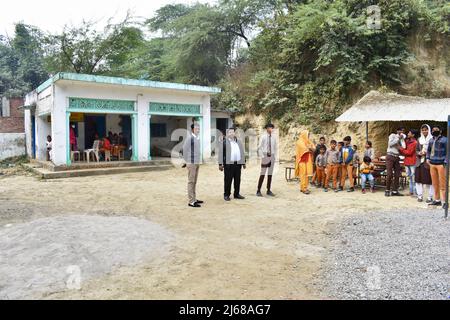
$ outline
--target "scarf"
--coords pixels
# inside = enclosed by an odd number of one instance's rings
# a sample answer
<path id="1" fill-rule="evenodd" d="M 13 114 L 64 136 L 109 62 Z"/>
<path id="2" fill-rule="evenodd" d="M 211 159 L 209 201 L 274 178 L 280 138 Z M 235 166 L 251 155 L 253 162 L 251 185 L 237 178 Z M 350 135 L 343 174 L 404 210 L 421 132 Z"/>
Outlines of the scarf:
<path id="1" fill-rule="evenodd" d="M 314 148 L 314 144 L 310 141 L 309 137 L 309 133 L 307 130 L 303 130 L 305 131 L 302 131 L 296 144 L 296 160 L 295 173 L 297 177 L 299 176 L 300 172 L 300 161 L 301 159 L 306 153 L 311 152 L 309 149 Z M 307 169 L 308 175 L 313 173 L 312 172 L 312 160 L 310 156 L 308 163 L 307 164 Z"/>
<path id="2" fill-rule="evenodd" d="M 430 126 L 426 124 L 425 126 L 428 128 L 428 132 L 429 132 L 427 137 L 424 136 L 422 132 L 421 135 L 419 139 L 419 142 L 421 145 L 428 146 L 431 139 L 432 139 L 431 130 Z"/>
<path id="3" fill-rule="evenodd" d="M 422 132 L 421 135 L 418 141 L 421 146 L 422 146 L 422 150 L 420 151 L 424 151 L 427 152 L 428 148 L 430 142 L 433 138 L 431 134 L 431 129 L 429 125 L 427 124 L 424 125 L 428 128 L 428 135 L 429 136 L 425 137 Z M 426 158 L 427 157 L 422 157 L 421 159 L 421 163 L 424 163 Z"/>

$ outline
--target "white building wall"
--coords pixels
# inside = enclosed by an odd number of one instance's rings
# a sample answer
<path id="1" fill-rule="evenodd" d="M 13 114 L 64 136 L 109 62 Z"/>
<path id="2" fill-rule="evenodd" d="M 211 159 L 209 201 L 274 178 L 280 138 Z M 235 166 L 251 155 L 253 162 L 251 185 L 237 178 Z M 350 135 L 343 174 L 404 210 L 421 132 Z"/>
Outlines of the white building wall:
<path id="1" fill-rule="evenodd" d="M 203 127 L 203 156 L 206 160 L 207 159 L 211 158 L 211 150 L 212 152 L 211 139 L 212 135 L 211 130 L 211 107 L 210 96 L 208 95 L 209 96 L 204 96 L 202 97 L 203 115 L 203 119 L 202 123 Z"/>
<path id="2" fill-rule="evenodd" d="M 32 155 L 32 130 L 31 115 L 31 111 L 27 109 L 25 110 L 24 111 L 24 125 L 25 135 L 26 155 L 29 157 L 33 156 Z"/>
<path id="3" fill-rule="evenodd" d="M 36 158 L 39 160 L 45 161 L 46 159 L 46 146 L 47 136 L 52 134 L 51 133 L 51 125 L 48 121 L 47 116 L 46 116 L 37 117 L 39 116 L 35 117 L 36 125 L 36 140 L 35 138 L 36 146 Z"/>
<path id="4" fill-rule="evenodd" d="M 131 134 L 134 135 L 137 131 L 137 141 L 138 161 L 145 161 L 149 160 L 150 152 L 150 131 L 149 126 L 150 120 L 148 112 L 149 110 L 149 101 L 147 96 L 146 98 L 143 94 L 139 94 L 137 101 L 137 111 L 138 111 L 136 123 L 137 123 L 137 129 Z M 130 140 L 130 145 L 132 142 Z M 133 124 L 133 118 L 132 121 Z"/>
<path id="5" fill-rule="evenodd" d="M 66 112 L 68 100 L 67 97 L 67 91 L 63 88 L 54 84 L 54 105 L 52 113 L 52 122 L 51 126 L 52 132 L 52 140 L 53 162 L 56 165 L 66 165 L 67 157 L 67 147 L 68 129 L 66 128 L 67 124 L 67 117 Z"/>
<path id="6" fill-rule="evenodd" d="M 25 133 L 0 133 L 0 161 L 7 158 L 20 156 L 25 155 Z"/>
<path id="7" fill-rule="evenodd" d="M 37 97 L 36 110 L 35 114 L 37 116 L 50 114 L 52 110 L 53 106 L 53 86 L 51 86 L 40 93 L 39 93 Z"/>

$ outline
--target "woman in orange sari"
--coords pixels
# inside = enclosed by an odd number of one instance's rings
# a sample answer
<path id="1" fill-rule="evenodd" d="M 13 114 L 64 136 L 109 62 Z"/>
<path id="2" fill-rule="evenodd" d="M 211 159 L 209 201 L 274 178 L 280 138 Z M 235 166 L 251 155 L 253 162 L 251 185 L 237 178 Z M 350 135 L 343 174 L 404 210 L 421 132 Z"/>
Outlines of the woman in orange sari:
<path id="1" fill-rule="evenodd" d="M 314 144 L 310 141 L 309 136 L 309 131 L 305 130 L 302 131 L 298 140 L 296 144 L 296 157 L 295 176 L 300 178 L 300 186 L 301 192 L 307 195 L 311 193 L 308 189 L 309 181 L 309 177 L 313 175 L 313 153 L 315 149 Z"/>

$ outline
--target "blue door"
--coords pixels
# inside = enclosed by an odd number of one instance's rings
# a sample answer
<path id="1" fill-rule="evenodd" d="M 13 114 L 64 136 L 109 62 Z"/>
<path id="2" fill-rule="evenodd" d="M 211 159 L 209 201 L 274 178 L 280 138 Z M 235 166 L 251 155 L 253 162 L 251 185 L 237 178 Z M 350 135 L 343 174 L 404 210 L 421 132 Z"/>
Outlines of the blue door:
<path id="1" fill-rule="evenodd" d="M 34 159 L 36 158 L 36 147 L 35 143 L 36 135 L 36 129 L 35 116 L 31 116 L 31 123 L 32 127 L 31 132 L 31 149 L 32 155 L 31 153 L 31 158 Z"/>

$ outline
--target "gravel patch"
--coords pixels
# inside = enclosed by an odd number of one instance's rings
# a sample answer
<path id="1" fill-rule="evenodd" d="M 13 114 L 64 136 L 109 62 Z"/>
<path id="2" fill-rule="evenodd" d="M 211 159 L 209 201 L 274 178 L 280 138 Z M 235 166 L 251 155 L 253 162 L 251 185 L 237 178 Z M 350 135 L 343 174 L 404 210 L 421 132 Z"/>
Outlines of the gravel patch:
<path id="1" fill-rule="evenodd" d="M 331 248 L 325 263 L 326 267 L 322 271 L 323 275 L 319 285 L 321 290 L 328 296 L 336 299 L 405 300 L 418 300 L 450 299 L 450 221 L 444 221 L 442 210 L 411 209 L 406 212 L 396 211 L 375 212 L 347 219 L 337 227 L 337 231 L 333 236 Z"/>
<path id="2" fill-rule="evenodd" d="M 80 289 L 84 281 L 109 273 L 116 267 L 134 265 L 168 254 L 172 235 L 162 227 L 149 221 L 132 217 L 111 217 L 74 215 L 39 219 L 26 223 L 5 225 L 0 228 L 0 299 L 36 299 L 47 293 L 56 292 L 71 289 Z"/>

